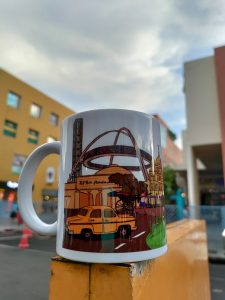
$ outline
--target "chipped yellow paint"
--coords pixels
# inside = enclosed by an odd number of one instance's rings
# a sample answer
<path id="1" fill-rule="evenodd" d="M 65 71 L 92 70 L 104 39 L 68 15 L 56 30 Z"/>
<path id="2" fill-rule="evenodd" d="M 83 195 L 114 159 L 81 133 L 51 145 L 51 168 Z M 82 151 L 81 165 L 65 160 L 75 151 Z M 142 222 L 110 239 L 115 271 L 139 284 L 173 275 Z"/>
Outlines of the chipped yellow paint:
<path id="1" fill-rule="evenodd" d="M 165 255 L 159 258 L 145 262 L 125 264 L 83 264 L 63 260 L 63 262 L 54 260 L 52 263 L 52 274 L 50 284 L 50 300 L 122 300 L 187 300 L 197 300 L 201 299 L 210 300 L 210 291 L 207 246 L 206 230 L 204 221 L 185 220 L 179 222 L 173 223 L 167 226 L 167 233 L 169 250 Z"/>

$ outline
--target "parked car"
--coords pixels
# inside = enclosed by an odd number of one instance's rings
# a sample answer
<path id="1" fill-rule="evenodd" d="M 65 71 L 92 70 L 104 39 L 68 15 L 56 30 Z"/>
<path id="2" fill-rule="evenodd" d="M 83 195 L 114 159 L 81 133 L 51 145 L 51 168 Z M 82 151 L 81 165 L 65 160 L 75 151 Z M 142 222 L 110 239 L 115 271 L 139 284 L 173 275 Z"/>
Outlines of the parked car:
<path id="1" fill-rule="evenodd" d="M 84 239 L 89 240 L 93 234 L 102 235 L 102 234 L 117 233 L 122 237 L 125 238 L 129 237 L 131 235 L 131 231 L 137 229 L 135 217 L 128 215 L 122 214 L 124 215 L 119 215 L 115 210 L 110 207 L 106 206 L 85 206 L 87 207 L 80 208 L 75 216 L 69 217 L 66 220 L 66 231 L 70 234 L 80 234 Z"/>

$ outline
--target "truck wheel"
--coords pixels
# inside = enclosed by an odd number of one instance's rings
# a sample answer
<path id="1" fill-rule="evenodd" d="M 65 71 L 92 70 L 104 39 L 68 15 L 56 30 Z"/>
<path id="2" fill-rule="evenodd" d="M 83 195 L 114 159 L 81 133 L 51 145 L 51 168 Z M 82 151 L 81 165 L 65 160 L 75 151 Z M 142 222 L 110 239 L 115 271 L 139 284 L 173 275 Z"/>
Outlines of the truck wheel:
<path id="1" fill-rule="evenodd" d="M 90 240 L 93 235 L 92 231 L 89 229 L 83 229 L 81 233 L 82 236 L 84 240 Z"/>
<path id="2" fill-rule="evenodd" d="M 131 234 L 131 228 L 128 226 L 122 226 L 124 225 L 120 226 L 119 230 L 119 234 L 121 238 L 129 238 Z"/>

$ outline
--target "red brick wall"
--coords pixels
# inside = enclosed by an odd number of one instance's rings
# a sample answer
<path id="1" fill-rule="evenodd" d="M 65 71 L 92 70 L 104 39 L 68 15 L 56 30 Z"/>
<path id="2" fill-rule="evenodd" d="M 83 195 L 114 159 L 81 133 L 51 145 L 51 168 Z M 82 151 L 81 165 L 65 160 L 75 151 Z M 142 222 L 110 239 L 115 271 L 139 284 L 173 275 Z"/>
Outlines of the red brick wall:
<path id="1" fill-rule="evenodd" d="M 164 165 L 178 166 L 183 164 L 183 158 L 182 151 L 168 136 L 167 138 L 167 147 L 163 149 L 163 159 Z"/>

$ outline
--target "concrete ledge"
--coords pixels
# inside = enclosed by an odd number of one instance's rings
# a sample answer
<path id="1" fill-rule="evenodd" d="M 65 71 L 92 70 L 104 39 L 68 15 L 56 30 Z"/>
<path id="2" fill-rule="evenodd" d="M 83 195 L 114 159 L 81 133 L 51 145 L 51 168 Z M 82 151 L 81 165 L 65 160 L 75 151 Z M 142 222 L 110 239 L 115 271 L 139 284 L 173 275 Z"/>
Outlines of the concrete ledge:
<path id="1" fill-rule="evenodd" d="M 184 220 L 167 225 L 167 232 L 169 251 L 163 256 L 153 260 L 135 263 L 123 264 L 89 264 L 73 262 L 58 257 L 52 259 L 49 300 L 109 300 L 157 300 L 161 299 L 166 300 L 197 300 L 202 299 L 206 300 L 210 299 L 210 290 L 208 260 L 206 230 L 204 221 L 194 220 Z"/>

